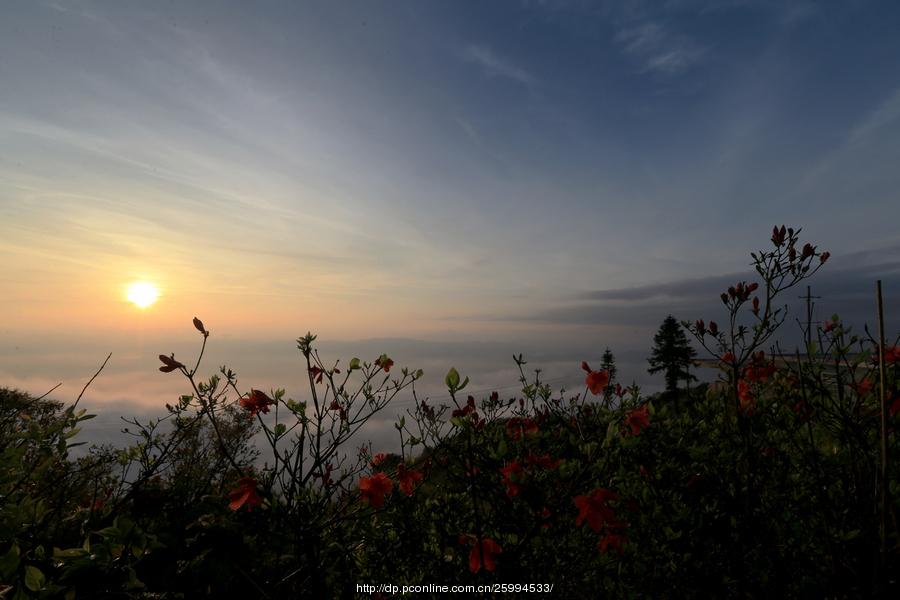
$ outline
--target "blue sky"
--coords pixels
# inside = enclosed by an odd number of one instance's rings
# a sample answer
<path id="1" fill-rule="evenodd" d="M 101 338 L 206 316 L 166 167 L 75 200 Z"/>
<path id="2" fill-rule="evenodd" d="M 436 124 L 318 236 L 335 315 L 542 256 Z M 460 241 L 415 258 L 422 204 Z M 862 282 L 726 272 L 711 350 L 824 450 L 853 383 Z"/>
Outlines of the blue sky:
<path id="1" fill-rule="evenodd" d="M 0 298 L 1 375 L 27 388 L 90 368 L 72 366 L 95 350 L 98 364 L 109 349 L 126 356 L 111 364 L 111 382 L 133 381 L 164 343 L 191 343 L 190 317 L 198 313 L 241 354 L 240 339 L 281 346 L 311 328 L 328 341 L 396 340 L 414 362 L 426 351 L 405 341 L 474 345 L 461 355 L 482 366 L 487 386 L 510 374 L 498 361 L 514 352 L 531 351 L 577 380 L 580 359 L 597 359 L 607 344 L 631 360 L 629 377 L 651 384 L 641 363 L 656 327 L 669 310 L 689 319 L 714 311 L 718 286 L 732 276 L 749 277 L 748 253 L 765 245 L 773 223 L 796 225 L 835 257 L 832 270 L 822 274 L 823 310 L 868 318 L 874 278 L 884 278 L 889 296 L 900 294 L 900 201 L 900 6 L 892 2 L 670 2 L 5 2 L 0 21 L 0 261 L 6 288 Z M 158 281 L 164 296 L 155 311 L 137 315 L 121 301 L 121 287 L 134 277 Z M 37 370 L 24 347 L 57 349 Z"/>

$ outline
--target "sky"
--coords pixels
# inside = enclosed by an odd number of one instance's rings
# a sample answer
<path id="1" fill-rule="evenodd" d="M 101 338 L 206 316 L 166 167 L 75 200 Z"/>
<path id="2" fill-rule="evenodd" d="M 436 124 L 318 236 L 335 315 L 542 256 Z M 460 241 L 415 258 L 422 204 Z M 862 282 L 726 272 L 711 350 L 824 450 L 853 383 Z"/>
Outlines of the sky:
<path id="1" fill-rule="evenodd" d="M 58 398 L 72 399 L 110 351 L 114 356 L 85 399 L 113 414 L 157 410 L 185 391 L 184 382 L 157 372 L 157 353 L 190 356 L 200 345 L 190 319 L 198 315 L 211 331 L 208 369 L 228 362 L 251 386 L 303 394 L 296 338 L 311 329 L 333 358 L 390 354 L 400 364 L 426 368 L 425 390 L 436 395 L 450 365 L 472 375 L 476 390 L 517 387 L 512 354 L 522 352 L 556 384 L 576 385 L 582 358 L 597 362 L 607 345 L 617 354 L 622 379 L 656 389 L 663 383 L 645 373 L 652 335 L 665 316 L 713 318 L 722 286 L 752 276 L 748 252 L 766 247 L 773 224 L 791 224 L 835 258 L 812 282 L 819 317 L 836 312 L 859 327 L 874 320 L 874 280 L 884 280 L 889 331 L 900 330 L 900 200 L 900 6 L 893 2 L 660 1 L 378 2 L 103 2 L 8 0 L 0 7 L 0 383 L 40 394 L 61 381 Z M 140 280 L 155 283 L 162 296 L 153 306 L 141 310 L 125 299 L 128 284 Z"/>

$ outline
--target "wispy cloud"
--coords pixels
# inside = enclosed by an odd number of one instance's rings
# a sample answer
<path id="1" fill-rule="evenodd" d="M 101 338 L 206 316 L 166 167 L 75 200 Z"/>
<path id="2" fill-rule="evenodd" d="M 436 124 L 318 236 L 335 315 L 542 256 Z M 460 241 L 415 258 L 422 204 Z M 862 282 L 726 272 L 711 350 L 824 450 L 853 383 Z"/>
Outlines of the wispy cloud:
<path id="1" fill-rule="evenodd" d="M 652 285 L 591 291 L 573 296 L 570 301 L 535 313 L 524 319 L 562 325 L 651 328 L 669 313 L 685 319 L 708 318 L 724 312 L 718 296 L 727 286 L 743 280 L 760 282 L 758 276 L 750 272 L 723 274 Z M 900 288 L 900 246 L 894 245 L 853 253 L 834 259 L 811 280 L 813 292 L 822 299 L 818 301 L 818 318 L 837 313 L 848 323 L 858 327 L 872 320 L 872 298 L 873 282 L 878 279 L 883 280 L 885 288 L 893 294 Z M 789 305 L 792 317 L 797 315 L 802 301 L 797 298 L 802 292 L 790 290 L 779 297 L 778 301 Z M 899 316 L 891 314 L 888 330 L 894 332 Z M 787 326 L 785 334 L 789 336 L 793 333 Z"/>
<path id="2" fill-rule="evenodd" d="M 699 63 L 705 54 L 705 49 L 685 35 L 671 32 L 659 23 L 650 21 L 638 25 L 624 28 L 617 33 L 615 40 L 621 47 L 624 53 L 640 63 L 642 71 L 660 73 L 666 75 L 674 75 L 685 71 Z"/>
<path id="3" fill-rule="evenodd" d="M 477 44 L 470 44 L 462 51 L 462 56 L 465 61 L 478 65 L 491 77 L 501 77 L 529 86 L 538 82 L 535 76 L 525 69 L 498 55 L 489 47 Z"/>
<path id="4" fill-rule="evenodd" d="M 886 126 L 896 121 L 900 120 L 900 88 L 896 88 L 891 95 L 866 116 L 861 121 L 851 132 L 848 139 L 851 143 L 859 141 L 877 132 Z"/>

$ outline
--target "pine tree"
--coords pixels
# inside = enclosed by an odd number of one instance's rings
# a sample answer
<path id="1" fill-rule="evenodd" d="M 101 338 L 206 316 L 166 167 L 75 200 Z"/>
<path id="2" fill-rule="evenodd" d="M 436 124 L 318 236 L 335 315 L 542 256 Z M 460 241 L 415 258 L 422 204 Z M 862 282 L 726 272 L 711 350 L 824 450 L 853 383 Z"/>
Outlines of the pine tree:
<path id="1" fill-rule="evenodd" d="M 615 385 L 617 370 L 614 356 L 609 347 L 607 347 L 602 357 L 600 366 L 601 370 L 606 370 L 609 374 L 609 383 L 604 390 L 604 397 L 610 397 L 615 389 Z"/>
<path id="2" fill-rule="evenodd" d="M 663 322 L 654 338 L 654 346 L 648 361 L 651 367 L 647 370 L 652 374 L 663 371 L 665 376 L 666 384 L 666 393 L 671 397 L 677 397 L 678 381 L 694 382 L 697 378 L 690 373 L 689 368 L 696 354 L 694 348 L 690 345 L 680 323 L 670 314 Z"/>

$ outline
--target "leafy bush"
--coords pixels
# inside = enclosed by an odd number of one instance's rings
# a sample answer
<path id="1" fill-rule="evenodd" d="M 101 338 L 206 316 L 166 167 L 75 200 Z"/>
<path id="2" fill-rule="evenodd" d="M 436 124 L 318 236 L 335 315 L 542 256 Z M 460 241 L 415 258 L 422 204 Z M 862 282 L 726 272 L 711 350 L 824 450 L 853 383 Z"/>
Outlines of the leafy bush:
<path id="1" fill-rule="evenodd" d="M 897 592 L 891 575 L 900 566 L 896 522 L 900 484 L 896 437 L 900 347 L 883 346 L 890 425 L 886 552 L 880 556 L 879 453 L 881 408 L 876 380 L 879 345 L 871 337 L 856 335 L 836 317 L 824 324 L 805 355 L 762 352 L 786 317 L 777 296 L 816 272 L 829 255 L 799 241 L 799 230 L 774 229 L 771 250 L 752 253 L 759 282 L 739 282 L 722 294 L 727 326 L 700 319 L 682 325 L 718 361 L 720 381 L 673 394 L 644 397 L 638 388 L 613 384 L 608 371 L 585 364 L 585 391 L 578 393 L 555 392 L 515 356 L 523 391 L 514 398 L 477 398 L 464 394 L 469 380 L 451 368 L 445 378 L 452 404 L 436 405 L 415 396 L 421 370 L 398 369 L 386 353 L 372 361 L 326 362 L 315 349 L 311 333 L 297 340 L 311 388 L 306 402 L 285 398 L 284 390 L 241 389 L 236 373 L 225 367 L 205 381 L 197 377 L 209 333 L 197 318 L 193 323 L 204 341 L 193 369 L 171 355 L 160 355 L 161 371 L 184 376 L 189 389 L 160 420 L 128 422 L 136 443 L 124 449 L 96 448 L 79 461 L 67 457 L 78 423 L 91 415 L 15 392 L 2 390 L 0 449 L 0 571 L 10 597 L 329 597 L 356 597 L 356 583 L 551 583 L 560 597 L 869 597 Z M 352 450 L 347 445 L 366 422 L 406 391 L 417 401 L 397 423 L 400 454 L 373 456 L 366 446 Z"/>

